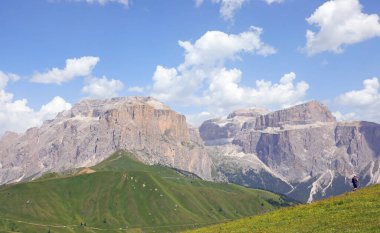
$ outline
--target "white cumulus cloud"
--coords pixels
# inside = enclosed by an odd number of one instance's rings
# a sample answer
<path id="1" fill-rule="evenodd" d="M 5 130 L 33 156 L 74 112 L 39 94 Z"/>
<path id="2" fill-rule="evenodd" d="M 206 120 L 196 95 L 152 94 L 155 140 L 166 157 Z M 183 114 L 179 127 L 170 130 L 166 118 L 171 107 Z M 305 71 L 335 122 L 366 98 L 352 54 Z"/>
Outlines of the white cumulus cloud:
<path id="1" fill-rule="evenodd" d="M 90 75 L 92 71 L 96 65 L 99 61 L 99 57 L 86 56 L 79 58 L 66 59 L 66 66 L 62 69 L 58 68 L 53 68 L 46 72 L 42 73 L 38 72 L 34 74 L 31 80 L 33 82 L 49 84 L 50 83 L 61 84 L 69 81 L 77 77 L 84 77 Z"/>
<path id="2" fill-rule="evenodd" d="M 343 118 L 352 119 L 357 119 L 371 121 L 380 122 L 380 94 L 379 90 L 380 86 L 378 78 L 374 77 L 375 78 L 364 80 L 362 89 L 349 91 L 339 96 L 335 100 L 337 104 L 351 108 L 354 111 L 347 114 L 342 114 Z"/>
<path id="3" fill-rule="evenodd" d="M 62 97 L 56 96 L 49 102 L 41 107 L 38 113 L 38 114 L 42 120 L 51 119 L 53 119 L 57 114 L 58 113 L 65 110 L 69 110 L 72 107 L 70 103 L 66 102 Z"/>
<path id="4" fill-rule="evenodd" d="M 215 72 L 223 68 L 226 61 L 235 59 L 239 59 L 239 55 L 243 53 L 255 53 L 263 56 L 267 56 L 276 52 L 274 48 L 261 41 L 262 28 L 252 27 L 248 31 L 237 34 L 229 34 L 219 31 L 211 31 L 207 32 L 197 40 L 194 44 L 188 41 L 179 41 L 179 45 L 185 50 L 185 61 L 176 68 L 166 68 L 162 66 L 157 66 L 156 70 L 153 76 L 153 82 L 152 95 L 164 101 L 187 102 L 195 102 L 200 99 L 193 95 L 206 81 L 209 82 Z M 181 96 L 180 100 L 177 96 Z"/>
<path id="5" fill-rule="evenodd" d="M 215 64 L 223 65 L 223 62 L 229 59 L 238 59 L 240 53 L 256 53 L 260 55 L 267 56 L 276 53 L 276 49 L 262 42 L 261 37 L 263 30 L 260 28 L 251 26 L 249 30 L 238 34 L 229 34 L 219 31 L 208 31 L 193 44 L 188 41 L 179 41 L 179 45 L 185 50 L 185 61 L 181 68 L 186 68 L 193 65 L 217 65 Z"/>
<path id="6" fill-rule="evenodd" d="M 209 105 L 209 108 L 214 110 L 214 112 L 221 114 L 229 112 L 238 108 L 242 108 L 252 106 L 270 108 L 275 108 L 292 105 L 297 103 L 304 98 L 309 87 L 307 83 L 302 81 L 297 83 L 293 83 L 296 78 L 296 74 L 292 72 L 284 75 L 277 84 L 269 81 L 261 80 L 257 80 L 255 86 L 251 87 L 244 87 L 239 85 L 241 78 L 241 71 L 236 69 L 229 70 L 223 69 L 214 75 L 203 101 Z"/>
<path id="7" fill-rule="evenodd" d="M 244 53 L 251 53 L 266 56 L 275 53 L 276 49 L 262 42 L 260 36 L 263 30 L 253 27 L 249 30 L 239 34 L 233 34 L 229 35 L 223 32 L 217 31 L 207 32 L 194 43 L 180 41 L 179 44 L 185 51 L 184 62 L 177 67 L 166 67 L 158 65 L 152 78 L 153 82 L 151 95 L 163 101 L 184 106 L 198 106 L 205 109 L 205 112 L 211 115 L 223 115 L 234 109 L 245 107 L 263 107 L 274 108 L 291 105 L 302 101 L 309 87 L 308 83 L 302 82 L 295 83 L 296 74 L 292 72 L 283 76 L 276 84 L 265 80 L 257 80 L 254 87 L 240 85 L 242 78 L 242 71 L 235 68 L 226 68 L 225 63 L 230 60 L 242 59 L 238 56 Z M 194 120 L 202 118 L 194 114 L 189 117 Z"/>
<path id="8" fill-rule="evenodd" d="M 90 98 L 100 99 L 113 97 L 118 96 L 118 92 L 122 90 L 124 86 L 122 82 L 119 80 L 111 79 L 107 79 L 104 75 L 102 78 L 98 78 L 92 77 L 87 80 L 87 84 L 82 88 L 82 92 L 88 94 Z"/>
<path id="9" fill-rule="evenodd" d="M 379 88 L 379 82 L 378 80 L 375 76 L 374 78 L 365 80 L 363 82 L 363 89 L 350 91 L 341 95 L 337 98 L 338 103 L 342 104 L 343 105 L 349 105 L 361 107 L 370 105 L 374 103 L 379 102 L 380 98 L 378 90 Z"/>
<path id="10" fill-rule="evenodd" d="M 306 36 L 307 42 L 305 47 L 307 54 L 312 55 L 327 51 L 338 53 L 343 52 L 345 45 L 355 44 L 371 38 L 380 36 L 380 27 L 379 16 L 376 14 L 366 14 L 362 12 L 362 6 L 358 0 L 330 0 L 321 5 L 310 17 L 306 19 L 309 24 L 319 27 L 319 32 L 314 32 L 307 29 Z"/>
<path id="11" fill-rule="evenodd" d="M 60 97 L 54 97 L 51 101 L 44 105 L 38 110 L 34 110 L 33 108 L 29 107 L 27 99 L 22 99 L 14 100 L 13 94 L 5 91 L 6 86 L 9 80 L 15 81 L 19 79 L 17 75 L 11 74 L 7 74 L 1 71 L 0 72 L 0 135 L 6 131 L 22 132 L 31 127 L 40 126 L 44 121 L 55 117 L 57 113 L 71 108 L 71 104 L 67 103 L 65 100 Z"/>

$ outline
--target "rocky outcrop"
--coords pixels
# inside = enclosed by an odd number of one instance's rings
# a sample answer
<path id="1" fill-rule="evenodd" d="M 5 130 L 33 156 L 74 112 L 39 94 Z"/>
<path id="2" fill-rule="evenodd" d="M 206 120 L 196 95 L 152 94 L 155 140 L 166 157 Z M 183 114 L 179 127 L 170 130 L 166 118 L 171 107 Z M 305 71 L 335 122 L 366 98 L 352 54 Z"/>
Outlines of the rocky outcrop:
<path id="1" fill-rule="evenodd" d="M 264 129 L 268 127 L 281 127 L 287 124 L 296 125 L 305 124 L 309 124 L 317 122 L 335 122 L 336 120 L 329 110 L 323 105 L 315 101 L 310 102 L 286 109 L 274 112 L 258 117 L 255 128 L 259 130 Z"/>
<path id="2" fill-rule="evenodd" d="M 255 124 L 254 120 L 260 115 L 268 113 L 268 111 L 261 109 L 241 109 L 233 112 L 226 118 L 221 118 L 208 120 L 203 123 L 202 124 L 199 129 L 200 134 L 206 145 L 212 146 L 213 145 L 221 145 L 231 143 L 235 136 L 239 132 L 242 127 L 248 127 L 247 124 Z"/>
<path id="3" fill-rule="evenodd" d="M 128 150 L 135 153 L 139 159 L 148 164 L 161 164 L 192 172 L 205 179 L 211 179 L 211 171 L 212 163 L 206 152 L 198 135 L 188 128 L 185 117 L 173 111 L 168 107 L 154 99 L 149 97 L 125 97 L 105 100 L 84 100 L 77 104 L 70 110 L 60 113 L 55 119 L 46 122 L 39 128 L 33 128 L 20 135 L 6 134 L 0 141 L 0 184 L 38 177 L 45 172 L 60 171 L 80 167 L 86 167 L 97 164 L 118 150 Z"/>
<path id="4" fill-rule="evenodd" d="M 230 142 L 236 134 L 240 129 L 240 125 L 241 124 L 230 121 L 217 119 L 218 120 L 210 120 L 203 123 L 200 127 L 200 133 L 206 145 L 222 145 Z"/>
<path id="5" fill-rule="evenodd" d="M 360 174 L 361 185 L 367 185 L 380 182 L 380 171 L 378 166 L 380 158 L 380 125 L 366 122 L 337 122 L 328 109 L 318 102 L 313 101 L 298 106 L 262 115 L 246 118 L 229 143 L 218 145 L 217 153 L 209 153 L 213 156 L 219 174 L 223 179 L 256 188 L 263 188 L 289 195 L 301 201 L 310 201 L 341 193 L 350 189 L 350 179 L 353 174 Z M 208 151 L 215 151 L 215 146 L 208 146 Z M 208 140 L 213 139 L 212 135 L 208 135 Z M 232 154 L 231 145 L 235 148 Z"/>

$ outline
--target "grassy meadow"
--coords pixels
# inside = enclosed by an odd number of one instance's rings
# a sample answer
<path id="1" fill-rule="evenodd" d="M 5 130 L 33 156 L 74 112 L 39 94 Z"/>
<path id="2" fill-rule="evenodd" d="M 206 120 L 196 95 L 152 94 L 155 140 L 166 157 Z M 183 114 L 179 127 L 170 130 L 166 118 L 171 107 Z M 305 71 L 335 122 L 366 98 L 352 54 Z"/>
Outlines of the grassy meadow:
<path id="1" fill-rule="evenodd" d="M 174 232 L 222 222 L 271 211 L 294 203 L 283 197 L 266 191 L 250 189 L 231 184 L 207 182 L 200 179 L 189 178 L 172 169 L 161 166 L 147 166 L 135 160 L 131 154 L 124 152 L 118 152 L 105 161 L 94 167 L 86 169 L 85 173 L 81 175 L 80 169 L 74 174 L 48 174 L 34 181 L 4 186 L 0 190 L 0 232 L 131 232 Z"/>

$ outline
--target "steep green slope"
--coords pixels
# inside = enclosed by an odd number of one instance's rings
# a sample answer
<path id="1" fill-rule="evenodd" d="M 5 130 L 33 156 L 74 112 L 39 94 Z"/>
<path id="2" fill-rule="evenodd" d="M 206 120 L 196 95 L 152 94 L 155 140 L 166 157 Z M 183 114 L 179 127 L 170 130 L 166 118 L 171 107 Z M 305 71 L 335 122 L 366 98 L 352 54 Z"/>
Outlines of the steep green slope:
<path id="1" fill-rule="evenodd" d="M 346 193 L 346 194 L 310 204 L 301 205 L 282 209 L 258 216 L 246 218 L 239 220 L 191 231 L 193 233 L 201 232 L 204 233 L 228 233 L 233 232 L 246 233 L 281 233 L 285 232 L 290 233 L 318 233 L 322 232 L 351 233 L 355 232 L 360 233 L 371 233 L 380 232 L 380 185 L 370 187 L 361 189 L 355 192 Z"/>
<path id="2" fill-rule="evenodd" d="M 292 203 L 280 196 L 269 192 L 249 189 L 235 185 L 208 182 L 197 179 L 188 178 L 172 169 L 160 166 L 147 166 L 133 159 L 129 153 L 118 152 L 107 160 L 89 170 L 92 174 L 70 175 L 54 174 L 45 176 L 33 182 L 11 185 L 0 189 L 0 231 L 45 232 L 61 232 L 127 232 L 156 232 L 165 232 L 182 230 L 239 218 L 269 211 Z M 80 223 L 87 224 L 81 227 Z"/>

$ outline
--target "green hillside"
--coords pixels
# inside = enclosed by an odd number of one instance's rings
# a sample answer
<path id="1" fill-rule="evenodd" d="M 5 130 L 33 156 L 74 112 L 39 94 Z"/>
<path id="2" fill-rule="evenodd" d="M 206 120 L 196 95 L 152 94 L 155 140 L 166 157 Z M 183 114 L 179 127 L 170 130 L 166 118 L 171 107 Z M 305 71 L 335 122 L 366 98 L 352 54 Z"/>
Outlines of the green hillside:
<path id="1" fill-rule="evenodd" d="M 208 182 L 197 179 L 188 178 L 172 169 L 160 166 L 147 166 L 133 159 L 129 153 L 119 152 L 97 166 L 81 171 L 94 172 L 90 174 L 78 174 L 79 170 L 70 172 L 75 174 L 48 174 L 35 181 L 7 186 L 0 189 L 0 232 L 50 232 L 74 232 L 170 232 L 184 230 L 266 212 L 292 203 L 280 196 L 269 192 L 249 189 L 235 185 Z"/>
<path id="2" fill-rule="evenodd" d="M 355 192 L 346 193 L 346 194 L 310 204 L 300 205 L 279 210 L 258 216 L 246 218 L 239 220 L 191 231 L 191 233 L 195 233 L 199 232 L 206 233 L 231 233 L 235 232 L 244 233 L 281 233 L 285 232 L 290 233 L 319 233 L 323 232 L 334 233 L 355 233 L 371 233 L 380 232 L 380 185 L 370 187 L 361 189 Z"/>

